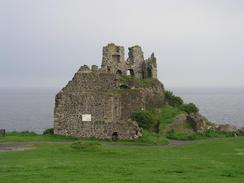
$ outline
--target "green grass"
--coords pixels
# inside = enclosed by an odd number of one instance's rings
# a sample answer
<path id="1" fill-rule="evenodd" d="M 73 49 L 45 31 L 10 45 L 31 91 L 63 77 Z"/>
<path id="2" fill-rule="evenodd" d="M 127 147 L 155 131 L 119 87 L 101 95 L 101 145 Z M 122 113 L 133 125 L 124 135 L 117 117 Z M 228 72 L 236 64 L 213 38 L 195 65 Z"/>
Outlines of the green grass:
<path id="1" fill-rule="evenodd" d="M 16 183 L 21 182 L 28 183 L 32 182 L 39 183 L 51 183 L 55 182 L 62 183 L 71 182 L 73 183 L 80 182 L 84 183 L 89 182 L 144 182 L 189 183 L 242 183 L 244 179 L 244 137 L 238 137 L 236 138 L 208 139 L 208 140 L 195 141 L 190 144 L 176 147 L 146 146 L 123 146 L 99 145 L 99 149 L 93 147 L 89 151 L 78 148 L 74 148 L 67 144 L 48 144 L 38 145 L 33 149 L 23 151 L 9 152 L 0 152 L 0 182 L 9 183 L 15 182 Z"/>
<path id="2" fill-rule="evenodd" d="M 177 131 L 177 132 L 174 130 L 171 131 L 167 133 L 169 134 L 165 135 L 170 139 L 179 140 L 192 140 L 201 139 L 199 135 L 198 137 L 197 133 L 192 131 L 193 132 L 188 131 L 189 132 L 181 132 Z M 203 138 L 208 138 L 205 136 L 201 136 Z M 186 131 L 187 130 L 183 129 L 184 130 Z"/>
<path id="3" fill-rule="evenodd" d="M 42 135 L 36 134 L 32 132 L 8 132 L 5 137 L 0 137 L 0 143 L 9 142 L 18 142 L 35 141 L 73 141 L 79 139 L 75 137 L 70 137 L 58 135 Z"/>
<path id="4" fill-rule="evenodd" d="M 184 112 L 180 110 L 177 108 L 172 107 L 167 105 L 164 106 L 160 108 L 159 119 L 162 126 L 162 128 L 166 127 L 164 126 L 173 122 L 174 122 L 174 121 L 176 117 L 177 116 L 184 113 Z"/>
<path id="5" fill-rule="evenodd" d="M 75 142 L 72 144 L 71 145 L 72 148 L 75 149 L 82 151 L 97 151 L 101 149 L 102 149 L 102 144 L 97 141 L 93 140 L 94 141 L 85 140 L 87 141 L 81 140 L 76 142 Z"/>
<path id="6" fill-rule="evenodd" d="M 98 140 L 94 138 L 82 138 L 66 136 L 56 135 L 42 135 L 36 134 L 32 132 L 8 132 L 5 137 L 0 137 L 0 143 L 19 142 L 41 141 L 50 141 L 54 142 L 59 141 L 75 141 L 80 140 L 93 143 L 94 142 L 95 144 Z M 120 140 L 115 142 L 118 144 L 127 144 L 136 145 L 140 144 L 147 145 L 159 145 L 168 144 L 168 139 L 159 135 L 155 133 L 150 132 L 146 130 L 144 130 L 143 135 L 142 137 L 132 140 Z M 100 140 L 102 142 L 112 142 L 112 140 Z"/>

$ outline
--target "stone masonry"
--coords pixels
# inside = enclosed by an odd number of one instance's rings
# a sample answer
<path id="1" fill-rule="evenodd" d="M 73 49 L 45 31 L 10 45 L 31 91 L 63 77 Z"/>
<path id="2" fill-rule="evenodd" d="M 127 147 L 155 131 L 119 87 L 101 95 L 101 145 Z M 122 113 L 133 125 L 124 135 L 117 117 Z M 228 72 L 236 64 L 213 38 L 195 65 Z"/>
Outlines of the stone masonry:
<path id="1" fill-rule="evenodd" d="M 104 47 L 101 68 L 93 65 L 91 68 L 85 65 L 80 68 L 71 81 L 57 94 L 55 99 L 54 120 L 54 134 L 77 136 L 80 137 L 93 137 L 101 139 L 110 139 L 115 136 L 120 139 L 131 139 L 139 137 L 142 132 L 137 123 L 131 120 L 131 114 L 136 111 L 144 110 L 147 108 L 161 106 L 164 102 L 164 90 L 163 86 L 157 79 L 157 68 L 156 59 L 153 54 L 148 59 L 144 60 L 143 53 L 140 46 L 134 46 L 129 49 L 129 56 L 126 61 L 124 57 L 124 48 L 111 43 Z M 140 83 L 144 78 L 150 81 L 150 85 L 141 85 Z M 128 77 L 131 80 L 135 82 L 128 82 Z M 122 80 L 124 76 L 127 80 Z"/>

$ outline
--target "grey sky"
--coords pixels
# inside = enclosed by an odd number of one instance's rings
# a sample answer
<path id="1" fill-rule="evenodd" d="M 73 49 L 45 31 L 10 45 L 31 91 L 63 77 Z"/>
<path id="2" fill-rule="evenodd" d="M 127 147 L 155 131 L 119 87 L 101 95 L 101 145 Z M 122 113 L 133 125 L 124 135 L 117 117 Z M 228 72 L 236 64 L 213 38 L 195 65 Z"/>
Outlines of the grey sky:
<path id="1" fill-rule="evenodd" d="M 134 0 L 6 0 L 0 0 L 0 87 L 62 87 L 70 80 L 81 65 L 86 64 L 93 64 L 100 65 L 101 61 L 102 46 L 110 42 L 127 47 L 137 44 L 143 47 L 145 57 L 149 56 L 152 51 L 157 58 L 159 79 L 168 87 L 244 87 L 244 1 L 240 0 Z"/>

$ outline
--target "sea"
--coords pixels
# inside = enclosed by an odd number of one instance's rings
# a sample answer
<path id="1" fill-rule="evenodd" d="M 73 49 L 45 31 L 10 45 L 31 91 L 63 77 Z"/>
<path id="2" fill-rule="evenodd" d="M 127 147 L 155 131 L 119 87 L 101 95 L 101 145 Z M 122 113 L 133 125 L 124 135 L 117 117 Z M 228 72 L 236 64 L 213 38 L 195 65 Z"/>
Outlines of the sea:
<path id="1" fill-rule="evenodd" d="M 30 88 L 6 89 L 2 88 L 0 91 L 0 129 L 5 129 L 8 131 L 33 131 L 37 133 L 42 133 L 45 129 L 53 127 L 53 115 L 55 96 L 59 89 L 57 88 L 28 89 Z M 220 124 L 225 124 L 227 123 L 239 127 L 244 127 L 244 88 L 175 88 L 169 89 L 174 92 L 174 94 L 182 97 L 186 103 L 193 102 L 199 107 L 200 113 L 207 117 L 211 121 Z"/>

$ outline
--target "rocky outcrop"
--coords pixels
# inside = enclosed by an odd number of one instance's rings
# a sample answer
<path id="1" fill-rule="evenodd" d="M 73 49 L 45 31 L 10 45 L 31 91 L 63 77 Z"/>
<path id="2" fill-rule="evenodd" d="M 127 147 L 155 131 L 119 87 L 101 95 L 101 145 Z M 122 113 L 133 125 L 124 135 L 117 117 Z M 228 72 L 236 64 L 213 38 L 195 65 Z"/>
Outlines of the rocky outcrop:
<path id="1" fill-rule="evenodd" d="M 208 121 L 206 117 L 203 116 L 199 113 L 192 113 L 187 116 L 187 120 L 189 124 L 191 124 L 192 127 L 194 131 L 199 132 L 203 132 L 211 128 L 212 128 L 213 125 Z"/>
<path id="2" fill-rule="evenodd" d="M 192 131 L 199 132 L 203 132 L 208 130 L 212 128 L 214 128 L 214 124 L 210 123 L 205 117 L 198 113 L 187 114 L 185 113 L 177 116 L 176 117 L 174 121 L 169 125 L 166 128 L 164 133 L 166 133 L 172 130 L 173 128 L 175 131 L 188 132 L 194 132 Z"/>
<path id="3" fill-rule="evenodd" d="M 237 131 L 237 128 L 234 126 L 228 124 L 225 124 L 221 125 L 216 125 L 216 129 L 219 131 L 224 132 L 233 132 Z"/>
<path id="4" fill-rule="evenodd" d="M 187 120 L 187 114 L 181 114 L 177 116 L 176 116 L 174 121 L 171 124 L 167 125 L 163 132 L 163 134 L 167 134 L 173 130 L 173 131 L 178 132 L 192 132 L 193 130 L 191 126 Z"/>

